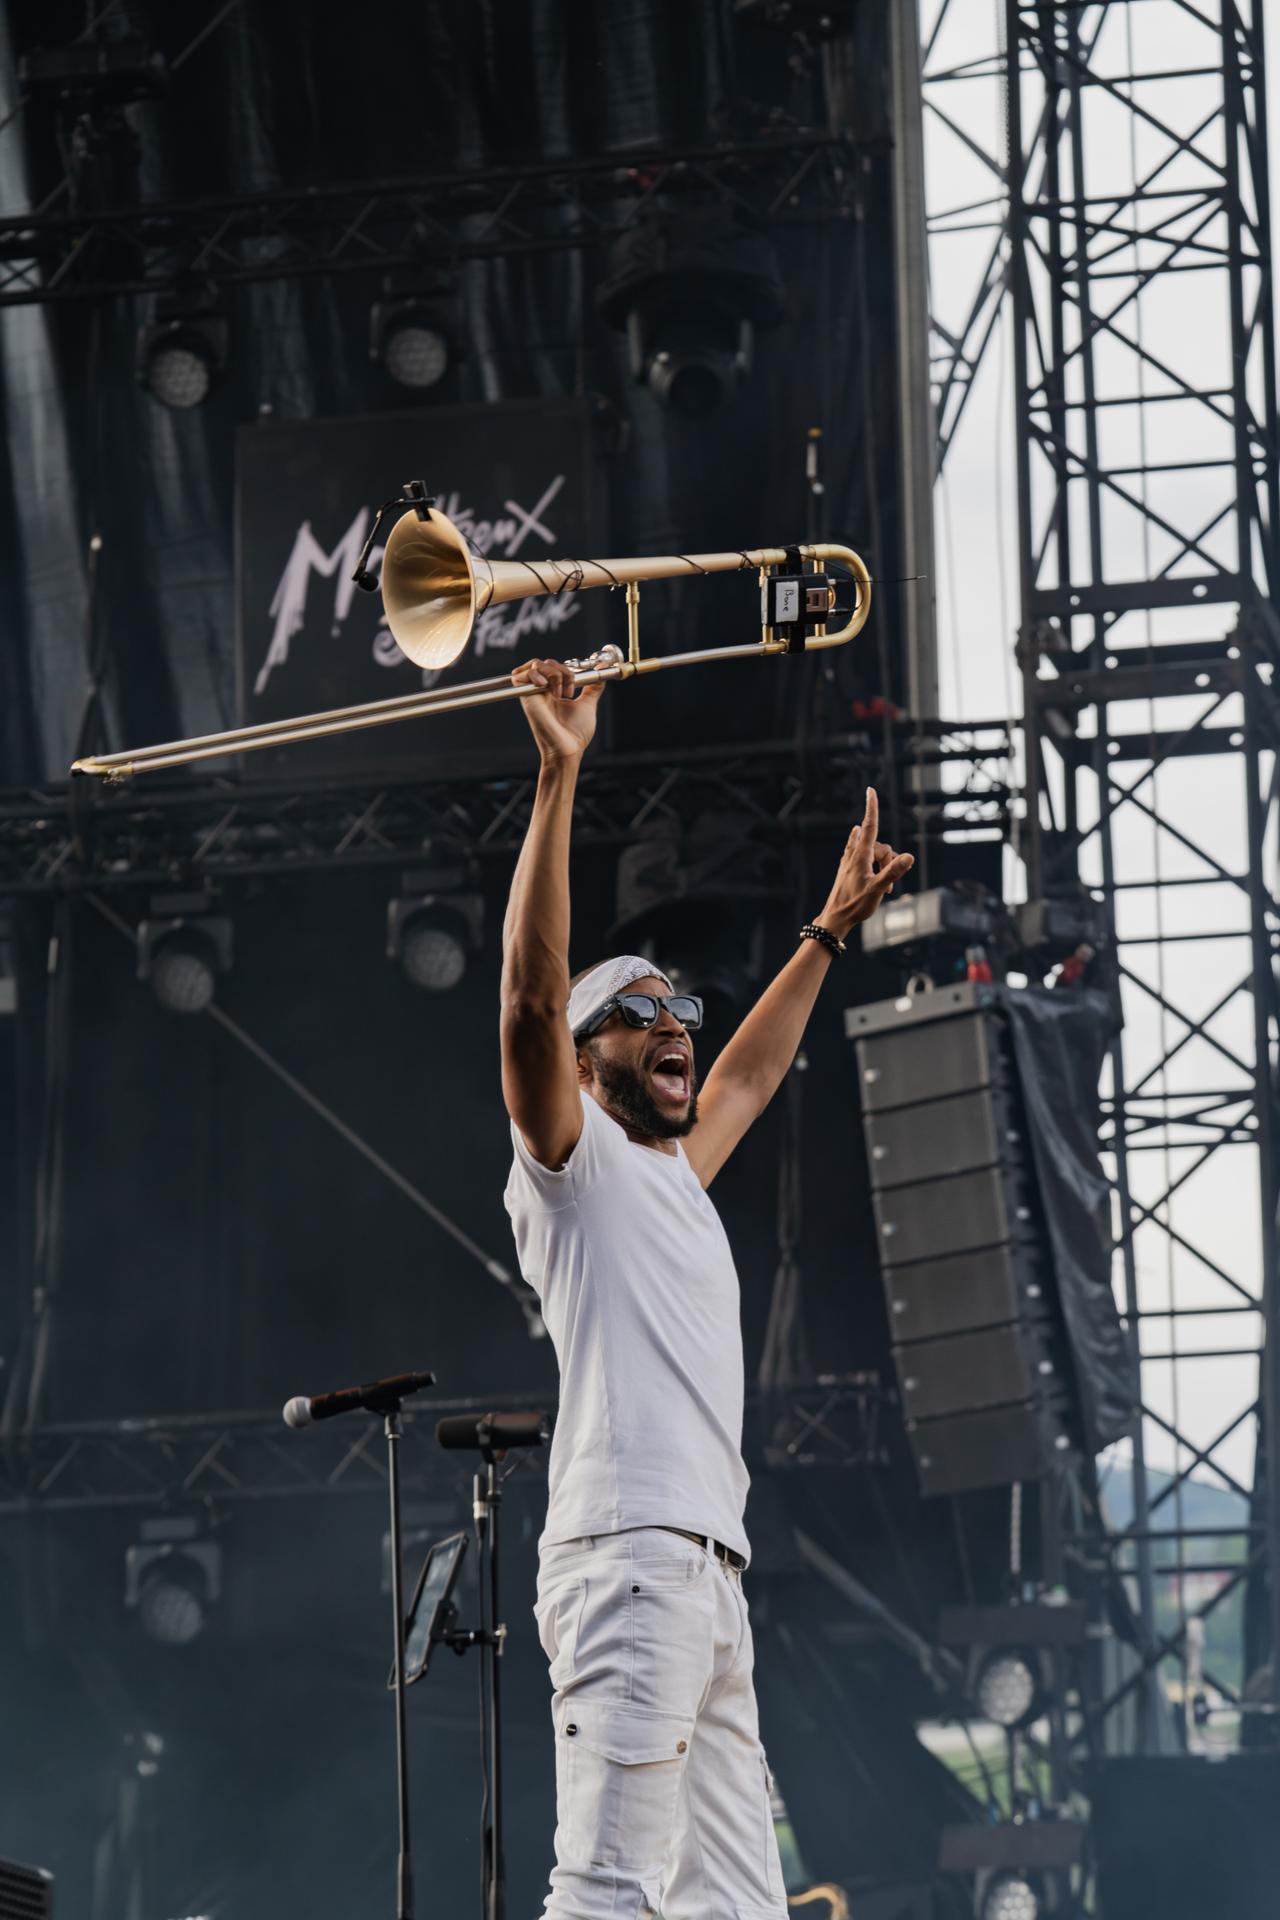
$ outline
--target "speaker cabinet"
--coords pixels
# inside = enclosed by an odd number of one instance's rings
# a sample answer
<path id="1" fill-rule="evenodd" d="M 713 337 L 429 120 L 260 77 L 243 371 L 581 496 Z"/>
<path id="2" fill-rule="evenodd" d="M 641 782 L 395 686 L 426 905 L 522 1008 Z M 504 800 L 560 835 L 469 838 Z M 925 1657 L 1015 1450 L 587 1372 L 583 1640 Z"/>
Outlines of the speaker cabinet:
<path id="1" fill-rule="evenodd" d="M 946 1494 L 1040 1477 L 1055 1458 L 1074 1447 L 1072 1379 L 1025 1137 L 1009 1033 L 998 996 L 978 982 L 846 1011 L 846 1034 L 855 1044 L 878 1246 L 904 1418 L 923 1494 Z"/>
<path id="2" fill-rule="evenodd" d="M 46 1870 L 0 1860 L 0 1920 L 52 1920 L 53 1875 Z"/>

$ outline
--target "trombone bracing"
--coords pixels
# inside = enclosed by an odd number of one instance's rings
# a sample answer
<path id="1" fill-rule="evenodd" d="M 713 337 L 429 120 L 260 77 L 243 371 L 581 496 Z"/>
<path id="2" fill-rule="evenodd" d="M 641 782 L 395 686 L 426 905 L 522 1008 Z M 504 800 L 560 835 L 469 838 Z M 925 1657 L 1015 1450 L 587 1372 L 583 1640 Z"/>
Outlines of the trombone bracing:
<path id="1" fill-rule="evenodd" d="M 573 593 L 595 587 L 625 588 L 628 613 L 628 650 L 609 644 L 582 661 L 568 661 L 578 686 L 697 664 L 842 645 L 860 633 L 870 611 L 870 578 L 861 557 L 847 547 L 827 543 L 715 553 L 616 559 L 493 561 L 472 553 L 458 527 L 430 503 L 415 483 L 405 504 L 412 506 L 388 536 L 379 577 L 387 625 L 402 653 L 425 670 L 441 671 L 461 657 L 479 615 L 491 607 L 529 597 Z M 350 732 L 441 712 L 528 697 L 539 690 L 502 676 L 178 741 L 78 759 L 72 773 L 118 779 L 240 752 Z M 672 655 L 641 657 L 637 608 L 641 581 L 745 571 L 759 573 L 762 598 L 760 641 Z M 828 560 L 843 566 L 851 577 L 855 602 L 844 625 L 828 632 L 825 619 L 835 612 L 836 583 L 821 571 Z M 356 577 L 362 585 L 374 584 L 361 562 Z"/>

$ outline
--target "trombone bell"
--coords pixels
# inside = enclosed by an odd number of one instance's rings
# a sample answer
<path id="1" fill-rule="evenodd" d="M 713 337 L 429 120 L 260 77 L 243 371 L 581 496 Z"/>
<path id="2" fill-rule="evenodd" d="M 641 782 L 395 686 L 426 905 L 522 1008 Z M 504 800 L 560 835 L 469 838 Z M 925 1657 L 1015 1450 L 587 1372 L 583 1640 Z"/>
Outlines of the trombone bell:
<path id="1" fill-rule="evenodd" d="M 465 650 L 477 612 L 477 583 L 474 563 L 464 538 L 450 518 L 427 507 L 404 515 L 388 535 L 381 568 L 380 583 L 387 623 L 399 649 L 421 669 L 441 670 L 453 664 Z"/>

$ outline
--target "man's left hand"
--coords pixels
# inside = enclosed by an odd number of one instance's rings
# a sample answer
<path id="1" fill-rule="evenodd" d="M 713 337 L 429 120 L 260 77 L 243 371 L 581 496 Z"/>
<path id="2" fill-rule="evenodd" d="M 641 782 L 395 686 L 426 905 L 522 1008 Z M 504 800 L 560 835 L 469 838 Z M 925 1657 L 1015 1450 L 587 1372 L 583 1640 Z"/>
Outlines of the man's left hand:
<path id="1" fill-rule="evenodd" d="M 869 918 L 891 892 L 895 883 L 914 867 L 914 856 L 908 853 L 897 854 L 891 846 L 878 840 L 879 818 L 876 790 L 868 788 L 864 819 L 851 833 L 824 909 L 818 917 L 820 923 L 842 940 L 853 926 Z"/>

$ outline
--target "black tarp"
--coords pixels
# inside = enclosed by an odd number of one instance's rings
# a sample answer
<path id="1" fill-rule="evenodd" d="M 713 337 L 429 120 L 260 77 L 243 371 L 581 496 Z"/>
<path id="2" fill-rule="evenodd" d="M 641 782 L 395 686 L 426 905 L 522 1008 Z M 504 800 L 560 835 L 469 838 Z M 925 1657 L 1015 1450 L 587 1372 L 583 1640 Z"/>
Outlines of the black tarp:
<path id="1" fill-rule="evenodd" d="M 1086 1443 L 1093 1454 L 1131 1431 L 1138 1400 L 1136 1368 L 1118 1313 L 1112 1288 L 1110 1192 L 1098 1154 L 1099 1083 L 1107 1048 L 1116 1026 L 1115 1003 L 1103 992 L 1084 989 L 1001 989 L 999 997 L 1009 1019 L 1031 1151 L 1073 1366 Z"/>

